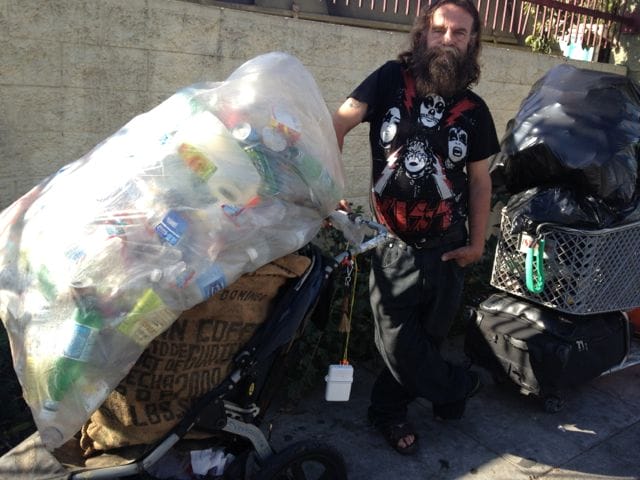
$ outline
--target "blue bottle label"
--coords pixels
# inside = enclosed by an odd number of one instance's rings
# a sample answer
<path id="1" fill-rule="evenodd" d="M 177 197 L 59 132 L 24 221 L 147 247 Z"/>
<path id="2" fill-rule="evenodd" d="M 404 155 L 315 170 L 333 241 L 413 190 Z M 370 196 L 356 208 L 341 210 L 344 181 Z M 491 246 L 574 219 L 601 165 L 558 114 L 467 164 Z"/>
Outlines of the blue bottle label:
<path id="1" fill-rule="evenodd" d="M 63 353 L 63 356 L 86 363 L 89 359 L 98 333 L 97 329 L 84 325 L 75 323 L 72 338 Z"/>
<path id="2" fill-rule="evenodd" d="M 196 283 L 202 294 L 204 299 L 206 299 L 214 295 L 218 291 L 223 289 L 228 285 L 223 271 L 217 264 L 213 264 L 196 278 Z"/>
<path id="3" fill-rule="evenodd" d="M 188 224 L 185 218 L 175 211 L 170 211 L 156 227 L 155 229 L 159 237 L 174 247 L 178 243 L 188 228 Z"/>

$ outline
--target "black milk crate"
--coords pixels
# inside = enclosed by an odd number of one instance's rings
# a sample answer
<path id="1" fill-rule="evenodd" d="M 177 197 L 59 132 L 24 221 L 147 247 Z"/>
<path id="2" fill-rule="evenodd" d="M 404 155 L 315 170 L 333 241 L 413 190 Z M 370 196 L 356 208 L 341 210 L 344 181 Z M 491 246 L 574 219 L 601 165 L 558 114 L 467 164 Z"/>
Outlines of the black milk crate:
<path id="1" fill-rule="evenodd" d="M 511 234 L 511 220 L 502 210 L 501 224 L 490 284 L 498 289 L 569 314 L 582 315 L 615 311 L 626 311 L 640 306 L 640 222 L 607 229 L 591 230 L 581 230 L 554 224 L 541 224 L 535 234 Z M 543 262 L 544 288 L 538 293 L 532 293 L 526 286 L 526 247 L 536 238 L 545 238 Z"/>

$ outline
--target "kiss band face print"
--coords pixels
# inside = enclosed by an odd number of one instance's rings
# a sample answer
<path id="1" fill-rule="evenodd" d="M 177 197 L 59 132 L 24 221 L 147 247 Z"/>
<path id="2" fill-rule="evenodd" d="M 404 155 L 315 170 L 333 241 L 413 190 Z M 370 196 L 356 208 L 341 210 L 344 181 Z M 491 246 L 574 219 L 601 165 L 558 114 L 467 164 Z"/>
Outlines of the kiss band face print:
<path id="1" fill-rule="evenodd" d="M 438 130 L 445 114 L 446 104 L 444 99 L 437 95 L 428 95 L 420 104 L 415 127 L 407 130 L 416 132 L 404 141 L 402 146 L 394 151 L 392 146 L 400 131 L 400 125 L 403 120 L 400 108 L 390 107 L 383 118 L 379 134 L 379 142 L 387 154 L 387 164 L 374 186 L 374 193 L 383 194 L 390 181 L 397 180 L 399 175 L 404 176 L 414 188 L 415 198 L 420 198 L 424 189 L 417 184 L 427 181 L 433 182 L 440 199 L 449 199 L 455 195 L 447 175 L 447 170 L 455 168 L 457 164 L 463 167 L 468 151 L 468 134 L 462 127 L 454 125 L 448 126 L 446 156 L 438 154 L 429 141 L 429 134 L 422 134 L 423 130 Z M 412 122 L 411 118 L 405 121 Z"/>

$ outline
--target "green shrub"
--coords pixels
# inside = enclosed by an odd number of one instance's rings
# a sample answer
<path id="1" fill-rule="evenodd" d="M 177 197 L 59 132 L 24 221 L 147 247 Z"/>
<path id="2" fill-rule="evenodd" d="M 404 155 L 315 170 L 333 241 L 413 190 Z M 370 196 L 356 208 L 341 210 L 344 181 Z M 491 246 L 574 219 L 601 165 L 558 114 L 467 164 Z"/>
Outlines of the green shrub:
<path id="1" fill-rule="evenodd" d="M 346 269 L 343 265 L 333 272 L 326 294 L 329 304 L 328 308 L 318 308 L 314 313 L 313 321 L 308 322 L 303 333 L 288 356 L 283 389 L 286 401 L 293 405 L 322 382 L 330 364 L 339 364 L 346 354 L 347 360 L 362 361 L 373 360 L 377 354 L 373 340 L 373 322 L 368 297 L 368 280 L 370 268 L 370 254 L 363 254 L 356 257 L 351 275 L 351 283 L 345 285 Z M 319 247 L 325 256 L 332 257 L 347 249 L 347 243 L 342 234 L 334 228 L 328 227 L 321 230 L 313 243 Z M 349 334 L 339 331 L 340 324 L 345 311 L 350 311 L 351 321 L 351 330 Z M 355 212 L 361 212 L 362 208 L 356 208 Z"/>
<path id="2" fill-rule="evenodd" d="M 294 404 L 316 387 L 323 384 L 329 365 L 338 363 L 342 360 L 347 336 L 339 330 L 345 299 L 352 294 L 351 289 L 344 282 L 345 274 L 344 267 L 336 271 L 331 285 L 330 306 L 324 329 L 318 328 L 313 322 L 309 322 L 300 338 L 290 353 L 288 358 L 283 388 L 287 403 Z M 368 281 L 371 263 L 370 253 L 357 256 L 357 274 L 353 276 L 356 285 L 351 320 L 351 332 L 348 339 L 348 359 L 357 362 L 366 362 L 374 368 L 381 366 L 381 360 L 374 343 L 374 333 L 373 319 L 369 301 L 369 292 Z M 488 242 L 483 259 L 470 267 L 467 273 L 463 299 L 450 331 L 450 335 L 463 334 L 466 327 L 465 310 L 467 306 L 477 306 L 479 302 L 488 297 L 493 290 L 489 283 L 496 239 L 492 237 Z M 314 241 L 327 255 L 333 255 L 346 248 L 346 242 L 341 234 L 334 229 L 328 228 L 322 230 Z M 361 212 L 363 207 L 358 207 L 357 211 Z"/>

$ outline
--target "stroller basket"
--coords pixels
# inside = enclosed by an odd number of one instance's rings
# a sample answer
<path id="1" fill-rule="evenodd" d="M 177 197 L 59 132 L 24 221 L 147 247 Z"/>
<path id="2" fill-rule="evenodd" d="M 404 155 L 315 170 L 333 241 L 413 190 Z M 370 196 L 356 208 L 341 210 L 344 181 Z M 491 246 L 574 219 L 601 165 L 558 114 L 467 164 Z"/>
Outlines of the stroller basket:
<path id="1" fill-rule="evenodd" d="M 581 230 L 553 224 L 539 224 L 535 235 L 510 233 L 513 225 L 503 209 L 499 234 L 490 284 L 498 289 L 569 314 L 583 315 L 633 309 L 640 304 L 640 222 L 607 229 L 593 230 Z M 531 243 L 544 239 L 544 253 L 540 258 L 543 271 L 537 273 L 544 279 L 539 292 L 527 287 L 526 250 Z"/>

